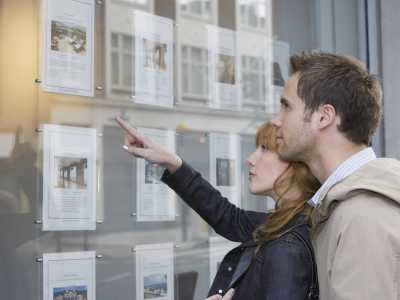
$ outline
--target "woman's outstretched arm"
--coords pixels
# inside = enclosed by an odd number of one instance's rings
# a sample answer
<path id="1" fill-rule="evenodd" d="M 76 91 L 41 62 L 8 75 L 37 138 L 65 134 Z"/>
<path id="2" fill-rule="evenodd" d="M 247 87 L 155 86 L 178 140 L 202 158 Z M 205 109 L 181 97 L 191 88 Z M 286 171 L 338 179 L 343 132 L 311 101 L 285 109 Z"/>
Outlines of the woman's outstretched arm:
<path id="1" fill-rule="evenodd" d="M 126 132 L 124 149 L 133 156 L 164 166 L 166 169 L 161 180 L 168 185 L 191 207 L 219 234 L 230 240 L 238 242 L 244 242 L 251 239 L 254 229 L 260 224 L 265 221 L 266 215 L 265 213 L 254 212 L 242 210 L 231 203 L 216 189 L 196 171 L 191 168 L 187 163 L 182 162 L 178 155 L 169 151 L 164 147 L 154 142 L 142 135 L 135 129 L 122 119 L 118 118 L 115 120 Z"/>
<path id="2" fill-rule="evenodd" d="M 185 161 L 174 174 L 170 174 L 167 170 L 163 175 L 162 180 L 171 188 L 193 209 L 219 234 L 230 240 L 237 242 L 244 242 L 252 239 L 252 234 L 256 227 L 265 221 L 267 215 L 264 213 L 248 211 L 239 208 L 233 204 L 226 198 L 196 171 L 189 166 Z"/>

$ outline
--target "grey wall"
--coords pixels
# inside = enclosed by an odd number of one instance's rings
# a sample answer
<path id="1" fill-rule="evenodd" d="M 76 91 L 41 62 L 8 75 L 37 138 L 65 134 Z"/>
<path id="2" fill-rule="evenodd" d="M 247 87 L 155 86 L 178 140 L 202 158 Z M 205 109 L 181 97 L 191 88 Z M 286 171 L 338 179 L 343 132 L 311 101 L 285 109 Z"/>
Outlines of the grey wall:
<path id="1" fill-rule="evenodd" d="M 272 12 L 273 32 L 273 36 L 280 40 L 282 40 L 290 43 L 290 50 L 291 54 L 303 51 L 307 51 L 318 48 L 315 33 L 316 29 L 315 10 L 315 0 L 310 1 L 308 0 L 298 0 L 294 1 L 290 0 L 277 0 L 272 2 Z"/>
<path id="2" fill-rule="evenodd" d="M 400 91 L 400 56 L 400 41 L 399 37 L 400 19 L 400 0 L 385 0 L 381 2 L 381 16 L 380 14 L 381 24 L 382 54 L 382 71 L 384 95 L 384 133 L 385 155 L 389 157 L 393 157 L 400 158 L 400 122 L 399 118 L 400 108 L 400 103 L 399 99 Z"/>

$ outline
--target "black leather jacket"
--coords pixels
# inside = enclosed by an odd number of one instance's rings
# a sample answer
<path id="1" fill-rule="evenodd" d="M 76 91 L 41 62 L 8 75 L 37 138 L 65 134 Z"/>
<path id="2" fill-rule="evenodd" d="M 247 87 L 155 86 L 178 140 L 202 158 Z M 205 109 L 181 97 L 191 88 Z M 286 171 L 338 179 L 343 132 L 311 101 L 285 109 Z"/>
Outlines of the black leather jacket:
<path id="1" fill-rule="evenodd" d="M 266 243 L 255 253 L 257 245 L 252 239 L 252 232 L 267 219 L 268 214 L 260 212 L 245 211 L 232 204 L 185 162 L 172 176 L 167 170 L 163 173 L 162 181 L 168 185 L 218 233 L 229 240 L 243 243 L 238 247 L 232 250 L 224 257 L 208 295 L 213 295 L 218 293 L 223 294 L 231 287 L 235 287 L 236 291 L 233 299 L 247 299 L 300 300 L 309 299 L 309 294 L 313 279 L 316 275 L 313 264 L 312 251 L 309 235 L 309 226 L 302 221 L 302 217 L 295 218 L 281 237 Z M 306 247 L 305 242 L 311 247 Z M 303 240 L 299 239 L 299 234 Z"/>

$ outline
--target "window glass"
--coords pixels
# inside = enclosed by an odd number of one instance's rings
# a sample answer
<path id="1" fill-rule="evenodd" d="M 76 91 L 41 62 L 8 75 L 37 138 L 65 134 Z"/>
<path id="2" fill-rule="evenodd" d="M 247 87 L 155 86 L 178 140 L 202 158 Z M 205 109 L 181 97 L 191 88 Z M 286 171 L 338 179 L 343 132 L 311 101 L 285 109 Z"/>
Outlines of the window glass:
<path id="1" fill-rule="evenodd" d="M 190 12 L 195 15 L 202 15 L 202 1 L 191 0 L 189 6 Z"/>
<path id="2" fill-rule="evenodd" d="M 133 73 L 132 68 L 132 55 L 130 54 L 124 54 L 123 59 L 124 63 L 125 62 L 122 66 L 123 70 L 123 84 L 128 87 L 132 85 L 132 77 Z"/>
<path id="3" fill-rule="evenodd" d="M 132 36 L 127 35 L 123 35 L 122 38 L 123 38 L 122 42 L 123 40 L 123 49 L 126 51 L 132 51 L 133 42 L 132 40 Z"/>
<path id="4" fill-rule="evenodd" d="M 117 48 L 119 44 L 119 39 L 118 34 L 112 33 L 111 36 L 111 43 L 112 47 L 113 47 Z"/>
<path id="5" fill-rule="evenodd" d="M 119 57 L 118 53 L 112 53 L 112 67 L 113 65 L 112 72 L 112 83 L 116 85 L 118 85 L 119 81 Z"/>
<path id="6" fill-rule="evenodd" d="M 365 1 L 279 0 L 237 0 L 221 1 L 199 0 L 159 1 L 152 0 L 62 1 L 51 18 L 42 12 L 41 7 L 55 2 L 51 0 L 29 1 L 0 0 L 0 62 L 5 76 L 0 75 L 0 223 L 1 246 L 0 251 L 0 268 L 6 276 L 0 275 L 2 299 L 43 299 L 42 265 L 35 261 L 46 253 L 96 251 L 96 299 L 135 299 L 139 291 L 142 298 L 152 298 L 144 290 L 144 281 L 168 277 L 168 299 L 204 300 L 222 257 L 233 245 L 224 240 L 218 244 L 218 234 L 178 196 L 166 189 L 159 176 L 163 170 L 154 165 L 128 155 L 123 149 L 124 134 L 115 124 L 115 116 L 121 116 L 139 130 L 176 152 L 233 203 L 244 209 L 266 211 L 275 207 L 272 200 L 249 193 L 247 157 L 254 151 L 256 130 L 262 123 L 271 119 L 279 107 L 280 94 L 290 75 L 289 57 L 295 53 L 318 50 L 352 55 L 363 60 L 367 57 Z M 91 182 L 95 205 L 94 229 L 77 230 L 43 230 L 44 196 L 50 194 L 44 182 L 48 177 L 57 182 L 68 181 L 72 187 L 83 187 Z M 62 134 L 55 138 L 61 149 L 50 163 L 47 159 L 43 128 L 45 124 L 58 125 L 64 130 L 73 128 L 79 132 L 72 142 Z M 145 245 L 163 250 L 166 255 L 156 255 L 144 264 L 139 249 Z M 80 165 L 69 176 L 55 171 L 58 166 L 69 163 Z M 88 149 L 88 133 L 95 134 L 95 142 Z M 68 210 L 72 197 L 70 202 L 52 201 Z M 59 15 L 72 22 L 56 22 Z M 173 258 L 160 263 L 157 259 L 163 257 Z M 68 195 L 81 195 L 77 188 Z M 90 9 L 79 6 L 88 2 Z"/>

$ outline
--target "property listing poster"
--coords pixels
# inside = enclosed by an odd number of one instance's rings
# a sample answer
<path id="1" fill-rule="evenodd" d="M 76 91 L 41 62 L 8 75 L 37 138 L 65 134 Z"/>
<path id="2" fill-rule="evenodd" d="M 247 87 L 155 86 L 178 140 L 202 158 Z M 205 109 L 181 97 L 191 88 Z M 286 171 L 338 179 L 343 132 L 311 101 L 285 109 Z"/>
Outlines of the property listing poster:
<path id="1" fill-rule="evenodd" d="M 174 268 L 173 243 L 164 243 L 162 244 L 157 244 L 139 245 L 135 247 L 136 289 L 136 300 L 152 299 L 157 300 L 174 300 Z"/>
<path id="2" fill-rule="evenodd" d="M 225 255 L 231 250 L 239 245 L 241 243 L 236 243 L 219 236 L 214 236 L 209 238 L 209 273 L 210 287 L 213 282 L 222 261 Z M 227 271 L 235 271 L 231 269 Z"/>
<path id="3" fill-rule="evenodd" d="M 85 252 L 77 252 L 51 253 L 43 254 L 43 300 L 62 300 L 66 299 L 87 300 L 96 300 L 96 295 L 95 290 L 96 286 L 95 275 L 95 252 L 91 251 Z"/>
<path id="4" fill-rule="evenodd" d="M 239 110 L 241 106 L 240 99 L 240 74 L 237 51 L 236 38 L 236 34 L 234 31 L 213 26 L 207 26 L 209 58 L 210 62 L 209 67 L 209 88 L 210 107 L 219 109 L 234 110 Z"/>
<path id="5" fill-rule="evenodd" d="M 282 41 L 274 40 L 272 43 L 272 53 L 273 51 L 271 66 L 271 85 L 272 91 L 271 96 L 273 97 L 269 100 L 273 102 L 268 104 L 270 108 L 271 108 L 269 112 L 274 113 L 278 112 L 280 107 L 280 98 L 285 84 L 289 77 L 289 73 L 290 65 L 289 67 L 290 52 L 290 48 L 288 43 Z"/>
<path id="6" fill-rule="evenodd" d="M 94 51 L 93 42 L 95 1 L 91 0 L 43 0 L 43 36 L 42 59 L 42 87 L 44 91 L 85 96 L 94 96 L 94 69 L 93 65 L 94 61 Z"/>
<path id="7" fill-rule="evenodd" d="M 43 226 L 43 230 L 95 230 L 96 222 L 96 130 L 92 128 L 84 128 L 45 124 L 43 126 L 43 206 L 42 210 Z"/>
<path id="8" fill-rule="evenodd" d="M 171 221 L 175 220 L 175 193 L 166 185 L 160 181 L 160 180 L 165 168 L 142 159 L 138 159 L 137 162 L 137 177 L 137 195 L 136 199 L 137 213 L 137 221 Z M 165 130 L 149 128 L 138 128 L 139 132 L 150 138 L 155 142 L 167 148 L 172 152 L 175 152 L 175 132 L 171 130 Z"/>
<path id="9" fill-rule="evenodd" d="M 140 103 L 169 107 L 173 107 L 173 20 L 166 18 L 157 16 L 140 11 L 134 11 L 134 18 L 135 48 L 136 57 L 135 66 L 135 102 Z"/>
<path id="10" fill-rule="evenodd" d="M 223 196 L 229 199 L 231 203 L 235 204 L 236 206 L 240 206 L 240 197 L 241 193 L 240 186 L 241 186 L 240 179 L 240 150 L 239 137 L 237 134 L 227 133 L 210 133 L 210 183 L 220 191 Z"/>

